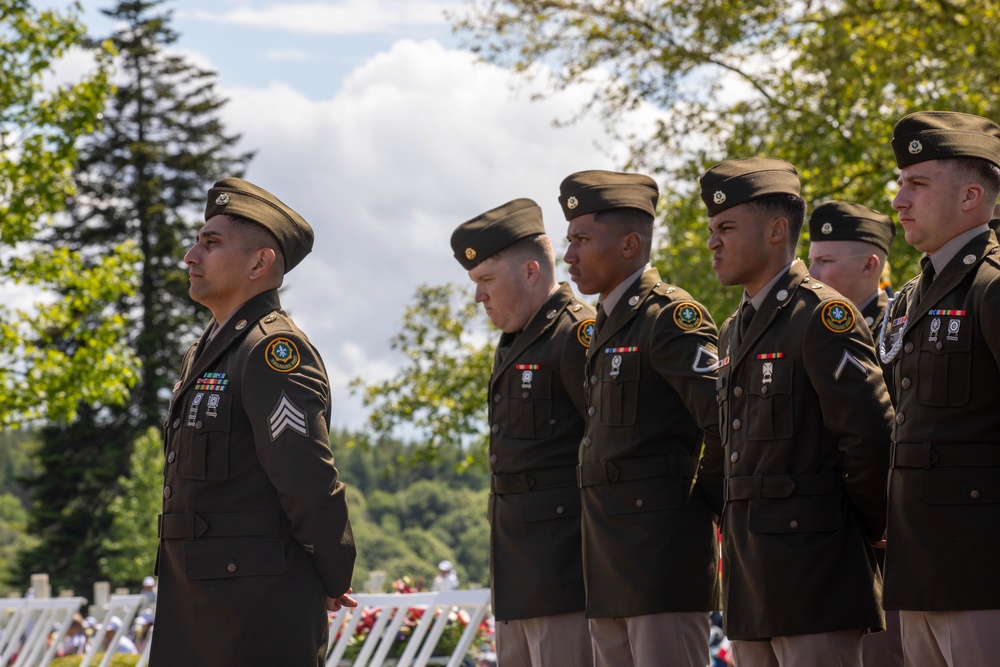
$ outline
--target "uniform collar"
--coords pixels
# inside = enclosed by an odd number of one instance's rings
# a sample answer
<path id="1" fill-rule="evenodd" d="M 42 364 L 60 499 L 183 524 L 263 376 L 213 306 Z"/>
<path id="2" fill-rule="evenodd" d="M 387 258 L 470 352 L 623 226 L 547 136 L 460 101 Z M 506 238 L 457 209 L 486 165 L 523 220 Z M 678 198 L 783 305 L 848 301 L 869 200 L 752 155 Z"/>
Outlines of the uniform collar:
<path id="1" fill-rule="evenodd" d="M 954 257 L 974 238 L 989 231 L 989 225 L 985 223 L 960 234 L 954 237 L 944 244 L 936 251 L 929 255 L 936 274 L 940 275 Z"/>
<path id="2" fill-rule="evenodd" d="M 644 266 L 629 276 L 611 291 L 606 298 L 601 301 L 601 305 L 606 315 L 610 316 L 615 307 L 625 293 L 641 276 L 645 271 L 651 268 L 651 264 L 647 262 Z"/>

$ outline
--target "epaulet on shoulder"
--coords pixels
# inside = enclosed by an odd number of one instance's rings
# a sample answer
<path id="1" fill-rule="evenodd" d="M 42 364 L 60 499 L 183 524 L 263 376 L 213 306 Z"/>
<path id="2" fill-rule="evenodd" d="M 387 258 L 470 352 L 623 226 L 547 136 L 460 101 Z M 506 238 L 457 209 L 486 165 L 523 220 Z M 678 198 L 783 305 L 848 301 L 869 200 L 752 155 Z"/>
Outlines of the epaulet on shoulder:
<path id="1" fill-rule="evenodd" d="M 587 308 L 585 304 L 574 298 L 566 306 L 565 310 L 573 321 L 579 322 L 588 319 L 592 319 L 594 316 L 591 310 Z"/>
<path id="2" fill-rule="evenodd" d="M 843 296 L 833 288 L 810 276 L 808 276 L 800 285 L 803 294 L 811 294 L 815 296 L 817 303 L 836 298 L 843 299 Z"/>
<path id="3" fill-rule="evenodd" d="M 269 313 L 264 316 L 258 321 L 258 325 L 265 336 L 278 332 L 286 332 L 290 330 L 294 330 L 294 326 L 288 317 L 283 311 L 277 310 Z"/>
<path id="4" fill-rule="evenodd" d="M 989 262 L 995 267 L 1000 268 L 1000 246 L 993 246 L 987 251 L 985 261 Z"/>
<path id="5" fill-rule="evenodd" d="M 680 287 L 660 281 L 651 289 L 652 293 L 662 297 L 666 297 L 668 301 L 677 300 L 691 300 L 690 295 Z"/>

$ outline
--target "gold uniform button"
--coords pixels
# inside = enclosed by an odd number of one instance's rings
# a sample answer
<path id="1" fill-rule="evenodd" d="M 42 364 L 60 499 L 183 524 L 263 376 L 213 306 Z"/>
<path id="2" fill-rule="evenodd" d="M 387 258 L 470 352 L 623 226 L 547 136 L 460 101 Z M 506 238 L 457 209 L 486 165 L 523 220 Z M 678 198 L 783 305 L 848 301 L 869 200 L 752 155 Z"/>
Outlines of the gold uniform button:
<path id="1" fill-rule="evenodd" d="M 163 496 L 166 500 L 170 498 L 172 494 L 172 490 L 170 486 L 165 486 L 163 490 Z"/>
<path id="2" fill-rule="evenodd" d="M 227 566 L 227 571 L 230 573 L 235 573 L 237 570 L 237 565 L 234 563 L 230 562 Z"/>
<path id="3" fill-rule="evenodd" d="M 740 398 L 743 394 L 743 388 L 738 386 L 733 389 L 733 396 L 737 398 Z"/>
<path id="4" fill-rule="evenodd" d="M 902 413 L 897 413 L 895 419 L 896 423 L 899 424 L 903 424 L 905 421 L 905 415 Z"/>
<path id="5" fill-rule="evenodd" d="M 739 453 L 737 452 L 732 452 L 730 458 L 731 462 L 734 463 L 738 461 L 739 459 Z"/>
<path id="6" fill-rule="evenodd" d="M 737 431 L 741 429 L 742 425 L 741 419 L 737 418 L 733 420 L 732 424 L 732 428 Z"/>
<path id="7" fill-rule="evenodd" d="M 798 529 L 799 525 L 799 523 L 797 520 L 793 520 L 789 523 L 789 527 L 794 530 L 794 529 Z"/>
<path id="8" fill-rule="evenodd" d="M 906 377 L 904 377 L 901 381 L 901 387 L 904 389 L 908 389 L 910 388 L 912 383 L 910 378 Z"/>
<path id="9" fill-rule="evenodd" d="M 911 342 L 907 342 L 904 347 L 904 351 L 907 353 L 911 353 L 913 351 L 914 347 L 913 343 Z"/>
<path id="10" fill-rule="evenodd" d="M 972 490 L 970 493 L 970 498 L 974 500 L 978 500 L 980 497 L 980 492 L 977 490 Z"/>

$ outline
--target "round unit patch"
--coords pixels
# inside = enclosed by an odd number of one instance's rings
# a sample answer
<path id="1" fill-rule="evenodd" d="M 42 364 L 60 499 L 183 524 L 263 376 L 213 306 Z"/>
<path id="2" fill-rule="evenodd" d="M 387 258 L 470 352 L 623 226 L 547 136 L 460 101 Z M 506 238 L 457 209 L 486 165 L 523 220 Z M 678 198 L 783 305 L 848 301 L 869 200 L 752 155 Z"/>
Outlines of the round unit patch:
<path id="1" fill-rule="evenodd" d="M 703 317 L 699 308 L 696 304 L 689 302 L 683 302 L 676 306 L 673 314 L 673 318 L 678 327 L 688 331 L 696 329 L 703 323 Z"/>
<path id="2" fill-rule="evenodd" d="M 844 301 L 832 301 L 823 308 L 822 315 L 822 322 L 826 328 L 835 333 L 843 333 L 851 330 L 854 324 L 854 316 L 850 307 Z"/>
<path id="3" fill-rule="evenodd" d="M 265 353 L 266 362 L 271 369 L 281 372 L 289 372 L 297 368 L 300 362 L 300 355 L 294 343 L 286 338 L 275 338 L 268 346 Z"/>
<path id="4" fill-rule="evenodd" d="M 595 319 L 588 319 L 583 321 L 578 325 L 577 332 L 578 341 L 585 347 L 589 348 L 592 341 L 595 325 Z"/>

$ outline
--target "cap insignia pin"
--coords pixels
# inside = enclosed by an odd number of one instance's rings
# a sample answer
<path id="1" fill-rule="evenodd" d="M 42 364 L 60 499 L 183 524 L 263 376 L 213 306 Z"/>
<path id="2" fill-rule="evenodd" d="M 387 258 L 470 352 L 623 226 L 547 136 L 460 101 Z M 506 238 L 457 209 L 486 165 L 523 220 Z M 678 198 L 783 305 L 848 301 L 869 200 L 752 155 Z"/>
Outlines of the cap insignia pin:
<path id="1" fill-rule="evenodd" d="M 243 329 L 247 326 L 247 320 L 243 319 L 241 319 L 236 323 L 235 328 L 238 332 L 239 331 Z"/>
<path id="2" fill-rule="evenodd" d="M 833 229 L 832 224 L 828 222 L 827 222 L 822 225 L 821 230 L 822 234 L 828 234 L 832 233 Z"/>
<path id="3" fill-rule="evenodd" d="M 567 200 L 566 204 L 568 209 L 572 210 L 578 207 L 579 203 L 578 199 L 574 196 L 570 196 Z"/>
<path id="4" fill-rule="evenodd" d="M 725 193 L 720 190 L 715 192 L 713 196 L 713 201 L 717 204 L 721 204 L 725 202 L 727 197 Z"/>
<path id="5" fill-rule="evenodd" d="M 215 203 L 217 205 L 225 205 L 229 203 L 230 199 L 230 195 L 226 193 L 222 193 L 217 196 Z"/>
<path id="6" fill-rule="evenodd" d="M 465 255 L 467 259 L 472 260 L 476 257 L 477 253 L 476 252 L 473 248 L 470 247 L 465 250 Z"/>
<path id="7" fill-rule="evenodd" d="M 921 141 L 914 139 L 916 140 L 911 141 L 908 147 L 909 153 L 916 155 L 922 151 L 923 147 Z"/>

